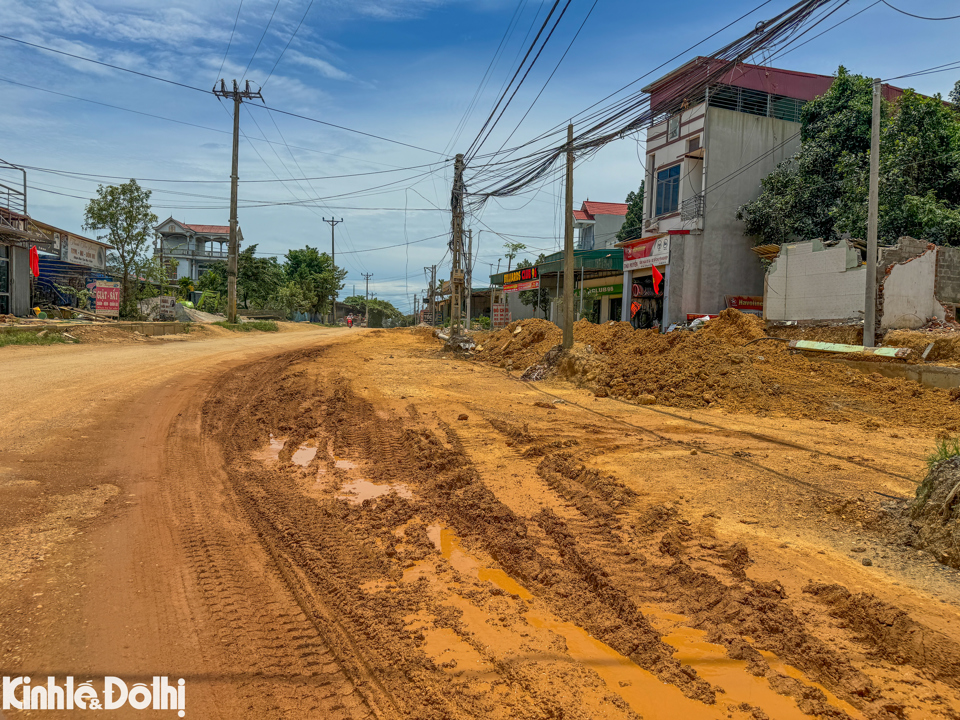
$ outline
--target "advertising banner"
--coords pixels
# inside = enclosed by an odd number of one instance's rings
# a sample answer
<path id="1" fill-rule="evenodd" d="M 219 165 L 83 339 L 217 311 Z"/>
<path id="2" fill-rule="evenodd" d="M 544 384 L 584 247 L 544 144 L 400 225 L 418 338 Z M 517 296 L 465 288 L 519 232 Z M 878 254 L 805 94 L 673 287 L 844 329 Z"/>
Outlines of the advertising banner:
<path id="1" fill-rule="evenodd" d="M 646 238 L 642 238 L 624 247 L 623 270 L 627 271 L 643 269 L 658 265 L 665 265 L 669 263 L 670 236 L 666 235 L 661 237 L 657 236 Z"/>
<path id="2" fill-rule="evenodd" d="M 70 236 L 65 233 L 60 233 L 59 247 L 61 260 L 88 267 L 101 270 L 106 270 L 106 258 L 105 249 L 101 246 L 75 236 Z"/>
<path id="3" fill-rule="evenodd" d="M 613 284 L 596 287 L 589 287 L 584 289 L 584 298 L 589 299 L 607 296 L 621 296 L 623 291 L 623 283 L 618 284 Z M 579 296 L 580 288 L 574 290 L 575 294 Z"/>
<path id="4" fill-rule="evenodd" d="M 725 296 L 726 304 L 727 308 L 738 309 L 740 312 L 757 315 L 762 317 L 763 311 L 763 296 Z"/>
<path id="5" fill-rule="evenodd" d="M 112 282 L 98 281 L 95 288 L 96 312 L 103 315 L 114 316 L 119 316 L 121 291 L 119 282 Z"/>
<path id="6" fill-rule="evenodd" d="M 535 265 L 534 267 L 520 268 L 513 271 L 504 273 L 503 278 L 504 287 L 525 282 L 538 280 L 538 270 Z M 526 289 L 533 289 L 531 288 L 523 288 Z"/>
<path id="7" fill-rule="evenodd" d="M 491 319 L 491 325 L 493 329 L 500 329 L 506 327 L 510 322 L 510 312 L 508 306 L 505 304 L 495 304 L 492 306 Z"/>
<path id="8" fill-rule="evenodd" d="M 540 287 L 539 279 L 504 284 L 503 289 L 504 292 L 518 292 L 537 289 Z"/>

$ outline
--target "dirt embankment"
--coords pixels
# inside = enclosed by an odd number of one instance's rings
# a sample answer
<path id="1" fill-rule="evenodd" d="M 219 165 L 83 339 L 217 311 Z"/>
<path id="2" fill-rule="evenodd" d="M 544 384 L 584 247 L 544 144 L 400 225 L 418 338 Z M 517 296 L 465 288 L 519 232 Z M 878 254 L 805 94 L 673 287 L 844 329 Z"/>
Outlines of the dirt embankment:
<path id="1" fill-rule="evenodd" d="M 910 541 L 914 546 L 928 550 L 942 563 L 960 569 L 960 456 L 955 456 L 934 464 L 918 489 L 916 499 L 910 511 L 912 521 L 911 528 L 915 534 Z"/>
<path id="2" fill-rule="evenodd" d="M 632 401 L 648 401 L 651 396 L 657 404 L 686 408 L 716 407 L 737 412 L 768 413 L 836 422 L 853 421 L 927 427 L 950 432 L 960 432 L 960 404 L 946 391 L 924 387 L 914 382 L 867 374 L 791 351 L 783 342 L 768 340 L 761 319 L 729 309 L 699 331 L 662 334 L 654 330 L 634 330 L 627 322 L 596 325 L 582 320 L 575 325 L 576 371 L 570 379 L 605 394 Z M 561 330 L 545 320 L 523 320 L 482 338 L 476 358 L 514 371 L 526 369 L 561 341 Z"/>

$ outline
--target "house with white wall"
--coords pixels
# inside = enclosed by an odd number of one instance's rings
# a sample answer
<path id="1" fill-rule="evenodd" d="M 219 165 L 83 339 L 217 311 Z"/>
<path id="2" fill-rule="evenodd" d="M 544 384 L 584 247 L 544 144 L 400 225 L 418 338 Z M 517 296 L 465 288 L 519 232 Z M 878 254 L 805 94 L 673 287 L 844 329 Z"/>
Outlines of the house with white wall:
<path id="1" fill-rule="evenodd" d="M 189 224 L 176 220 L 171 216 L 154 228 L 158 238 L 159 246 L 155 248 L 155 255 L 162 254 L 163 262 L 167 266 L 169 279 L 176 280 L 186 277 L 196 281 L 212 263 L 228 258 L 230 226 Z M 242 232 L 238 226 L 237 230 L 238 248 L 242 243 Z M 176 276 L 171 271 L 171 259 L 177 263 Z"/>
<path id="2" fill-rule="evenodd" d="M 645 87 L 657 118 L 647 130 L 643 237 L 665 237 L 670 246 L 667 262 L 657 268 L 665 278 L 663 307 L 664 324 L 684 320 L 687 315 L 716 313 L 726 308 L 728 296 L 763 296 L 765 271 L 752 250 L 753 239 L 744 235 L 744 224 L 735 217 L 738 207 L 759 197 L 762 180 L 800 147 L 801 112 L 804 104 L 827 91 L 834 77 L 740 63 L 694 97 L 679 96 L 677 88 L 688 87 L 699 77 L 709 77 L 716 60 L 699 56 Z M 884 95 L 890 99 L 900 94 L 900 89 L 884 86 Z M 652 268 L 634 271 L 637 276 L 651 275 Z M 625 271 L 624 288 L 631 283 Z"/>
<path id="3" fill-rule="evenodd" d="M 578 230 L 579 237 L 575 249 L 587 251 L 612 248 L 616 240 L 616 236 L 623 225 L 629 206 L 625 203 L 598 202 L 585 200 L 579 210 L 574 209 L 574 228 Z"/>

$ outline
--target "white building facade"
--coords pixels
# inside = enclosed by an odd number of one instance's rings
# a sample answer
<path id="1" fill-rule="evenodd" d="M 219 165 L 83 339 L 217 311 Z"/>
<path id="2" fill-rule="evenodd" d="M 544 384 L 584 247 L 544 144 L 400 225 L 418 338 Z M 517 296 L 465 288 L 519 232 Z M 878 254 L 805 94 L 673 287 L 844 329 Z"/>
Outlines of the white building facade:
<path id="1" fill-rule="evenodd" d="M 171 281 L 185 277 L 196 281 L 212 263 L 227 260 L 229 245 L 229 226 L 185 224 L 170 217 L 154 228 L 158 239 L 158 245 L 155 249 L 155 254 L 161 255 Z M 238 246 L 242 245 L 242 231 L 237 227 Z M 174 276 L 171 261 L 176 261 L 176 272 Z"/>
<path id="2" fill-rule="evenodd" d="M 689 315 L 718 313 L 728 306 L 729 298 L 763 296 L 764 272 L 741 220 L 736 219 L 738 207 L 759 197 L 762 181 L 782 161 L 792 156 L 800 146 L 800 116 L 803 105 L 829 89 L 833 77 L 742 64 L 694 98 L 677 97 L 675 89 L 685 76 L 709 73 L 710 58 L 697 58 L 644 88 L 651 96 L 652 107 L 661 114 L 647 133 L 643 237 L 666 237 L 670 248 L 667 262 L 656 267 L 664 277 L 662 308 L 664 325 L 685 320 Z M 652 275 L 652 268 L 624 272 L 624 288 L 635 278 Z"/>

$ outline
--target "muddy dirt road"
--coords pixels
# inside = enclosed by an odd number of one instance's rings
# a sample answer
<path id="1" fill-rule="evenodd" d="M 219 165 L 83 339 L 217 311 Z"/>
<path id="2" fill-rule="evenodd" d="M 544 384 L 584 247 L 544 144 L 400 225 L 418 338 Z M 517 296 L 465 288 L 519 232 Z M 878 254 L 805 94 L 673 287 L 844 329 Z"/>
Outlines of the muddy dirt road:
<path id="1" fill-rule="evenodd" d="M 307 331 L 155 346 L 19 348 L 0 359 L 24 401 L 0 410 L 5 429 L 0 460 L 0 667 L 2 675 L 120 677 L 135 682 L 157 675 L 186 679 L 187 717 L 208 718 L 907 718 L 960 718 L 960 575 L 897 542 L 893 515 L 918 482 L 934 435 L 928 430 L 629 405 L 560 383 L 521 383 L 510 373 L 445 354 L 432 338 L 408 331 Z M 70 716 L 50 711 L 9 712 L 8 717 Z"/>

